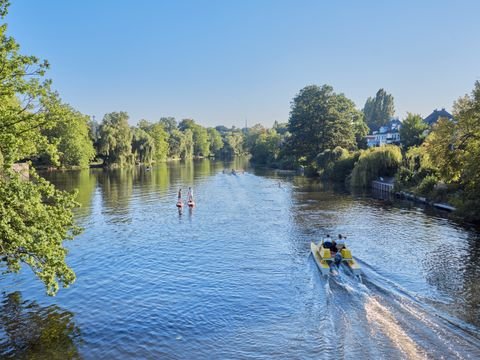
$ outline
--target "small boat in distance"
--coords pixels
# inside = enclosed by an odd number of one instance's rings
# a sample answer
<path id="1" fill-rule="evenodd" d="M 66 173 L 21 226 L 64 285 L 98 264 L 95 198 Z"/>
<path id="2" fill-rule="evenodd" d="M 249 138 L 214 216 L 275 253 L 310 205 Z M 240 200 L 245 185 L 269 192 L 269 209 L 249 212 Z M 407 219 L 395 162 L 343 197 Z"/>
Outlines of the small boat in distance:
<path id="1" fill-rule="evenodd" d="M 346 247 L 344 243 L 341 244 L 341 249 L 338 251 L 332 250 L 332 248 L 328 246 L 324 246 L 325 239 L 321 239 L 323 240 L 317 245 L 312 241 L 310 245 L 312 254 L 317 265 L 322 275 L 328 275 L 330 272 L 331 266 L 335 264 L 338 265 L 344 264 L 351 270 L 354 275 L 361 275 L 361 269 L 358 263 L 352 256 L 350 249 Z"/>

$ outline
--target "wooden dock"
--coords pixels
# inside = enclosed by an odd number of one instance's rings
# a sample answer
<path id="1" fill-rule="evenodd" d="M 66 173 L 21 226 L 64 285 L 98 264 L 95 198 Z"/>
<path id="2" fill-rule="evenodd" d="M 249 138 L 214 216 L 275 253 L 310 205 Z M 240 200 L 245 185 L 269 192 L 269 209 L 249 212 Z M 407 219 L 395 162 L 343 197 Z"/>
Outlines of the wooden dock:
<path id="1" fill-rule="evenodd" d="M 394 184 L 393 181 L 378 180 L 374 180 L 373 182 L 372 180 L 372 189 L 383 192 L 389 192 L 387 193 L 393 192 L 394 188 Z"/>

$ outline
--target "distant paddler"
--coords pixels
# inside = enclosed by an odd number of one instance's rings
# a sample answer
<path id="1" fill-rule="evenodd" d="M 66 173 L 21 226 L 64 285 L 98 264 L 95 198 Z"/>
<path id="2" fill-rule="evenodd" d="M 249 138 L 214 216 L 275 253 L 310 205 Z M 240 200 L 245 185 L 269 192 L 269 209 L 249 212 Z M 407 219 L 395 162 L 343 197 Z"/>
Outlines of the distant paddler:
<path id="1" fill-rule="evenodd" d="M 176 205 L 178 208 L 182 208 L 183 207 L 182 194 L 181 189 L 179 189 L 178 195 L 178 199 Z"/>
<path id="2" fill-rule="evenodd" d="M 187 198 L 188 199 L 187 203 L 188 207 L 192 208 L 196 205 L 195 204 L 193 197 L 193 190 L 190 186 L 189 188 Z"/>

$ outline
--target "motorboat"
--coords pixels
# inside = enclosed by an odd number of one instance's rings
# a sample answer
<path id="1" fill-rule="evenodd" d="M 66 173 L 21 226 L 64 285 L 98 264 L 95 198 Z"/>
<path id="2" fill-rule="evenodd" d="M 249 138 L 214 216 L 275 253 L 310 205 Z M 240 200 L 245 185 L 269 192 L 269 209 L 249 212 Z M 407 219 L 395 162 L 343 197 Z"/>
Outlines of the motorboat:
<path id="1" fill-rule="evenodd" d="M 316 263 L 322 275 L 328 275 L 330 272 L 332 266 L 339 266 L 343 264 L 349 268 L 354 275 L 361 275 L 361 270 L 360 266 L 356 260 L 352 256 L 351 251 L 343 242 L 340 251 L 332 251 L 332 249 L 328 247 L 324 246 L 324 239 L 317 245 L 312 240 L 311 245 L 311 252 Z"/>

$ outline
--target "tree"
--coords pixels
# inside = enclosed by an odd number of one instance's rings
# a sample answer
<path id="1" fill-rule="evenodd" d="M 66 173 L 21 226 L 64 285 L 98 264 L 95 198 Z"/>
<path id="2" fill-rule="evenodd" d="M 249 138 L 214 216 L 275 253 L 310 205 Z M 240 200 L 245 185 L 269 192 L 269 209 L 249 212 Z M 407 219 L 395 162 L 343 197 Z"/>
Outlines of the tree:
<path id="1" fill-rule="evenodd" d="M 65 262 L 67 250 L 63 245 L 64 240 L 72 239 L 81 230 L 74 224 L 72 208 L 78 205 L 74 200 L 75 195 L 55 189 L 49 182 L 39 177 L 32 168 L 29 181 L 22 180 L 18 174 L 11 170 L 13 163 L 45 152 L 49 153 L 54 161 L 58 161 L 55 144 L 50 144 L 43 131 L 54 128 L 57 117 L 49 111 L 59 101 L 57 96 L 50 88 L 51 81 L 44 79 L 45 72 L 48 68 L 48 62 L 42 62 L 34 56 L 27 56 L 20 54 L 20 48 L 17 42 L 6 34 L 7 25 L 3 23 L 0 27 L 0 198 L 0 265 L 5 266 L 7 272 L 19 272 L 24 264 L 30 267 L 35 275 L 45 284 L 48 294 L 55 295 L 60 285 L 67 287 L 75 280 L 75 275 Z M 0 16 L 2 20 L 7 13 L 8 1 L 0 0 Z"/>
<path id="2" fill-rule="evenodd" d="M 168 139 L 169 151 L 169 157 L 175 159 L 179 159 L 182 155 L 182 150 L 185 146 L 185 135 L 181 131 L 177 129 L 173 129 L 170 133 L 170 135 Z"/>
<path id="3" fill-rule="evenodd" d="M 424 134 L 426 129 L 428 129 L 428 125 L 424 122 L 421 116 L 417 114 L 408 113 L 407 117 L 403 121 L 399 131 L 401 144 L 407 149 L 411 147 L 420 145 L 423 141 L 425 136 Z"/>
<path id="4" fill-rule="evenodd" d="M 365 188 L 370 186 L 372 180 L 374 180 L 380 176 L 394 176 L 397 170 L 400 166 L 402 162 L 402 155 L 399 146 L 387 145 L 382 147 L 371 148 L 362 152 L 352 171 L 351 182 L 351 186 Z"/>
<path id="5" fill-rule="evenodd" d="M 186 129 L 184 133 L 183 132 L 184 136 L 183 139 L 184 139 L 183 143 L 181 147 L 181 158 L 184 159 L 191 159 L 193 155 L 194 150 L 194 146 L 193 133 L 191 129 Z"/>
<path id="6" fill-rule="evenodd" d="M 357 146 L 360 149 L 367 149 L 368 146 L 366 137 L 370 131 L 370 130 L 364 120 L 364 114 L 361 112 L 357 112 L 354 117 L 353 120 L 353 129 Z"/>
<path id="7" fill-rule="evenodd" d="M 132 132 L 128 123 L 129 118 L 127 112 L 113 112 L 105 115 L 99 130 L 100 139 L 99 142 L 99 151 L 104 160 L 105 165 L 112 166 L 112 165 L 119 166 L 133 164 L 133 158 L 131 149 L 132 137 Z"/>
<path id="8" fill-rule="evenodd" d="M 208 138 L 210 147 L 211 154 L 212 152 L 214 156 L 218 156 L 224 145 L 220 133 L 214 128 L 209 128 L 207 130 L 208 134 Z"/>
<path id="9" fill-rule="evenodd" d="M 177 129 L 177 125 L 176 121 L 174 117 L 163 117 L 161 118 L 160 118 L 159 122 L 163 127 L 167 133 L 171 134 L 173 131 Z"/>
<path id="10" fill-rule="evenodd" d="M 288 123 L 279 123 L 279 122 L 275 120 L 273 125 L 272 128 L 273 129 L 280 135 L 286 135 L 286 134 L 288 131 Z"/>
<path id="11" fill-rule="evenodd" d="M 312 162 L 318 154 L 325 150 L 339 146 L 346 149 L 354 149 L 356 146 L 353 123 L 360 115 L 353 102 L 345 97 L 343 94 L 336 94 L 331 86 L 325 85 L 321 87 L 312 85 L 303 88 L 293 101 L 288 127 L 291 134 L 289 147 L 295 155 L 299 158 L 305 157 L 307 163 Z"/>
<path id="12" fill-rule="evenodd" d="M 53 295 L 58 291 L 59 283 L 67 286 L 75 280 L 75 275 L 65 262 L 67 251 L 63 246 L 63 241 L 68 240 L 79 234 L 80 230 L 74 223 L 72 209 L 78 204 L 74 201 L 75 195 L 57 190 L 48 182 L 34 173 L 30 175 L 30 181 L 22 181 L 18 175 L 11 172 L 4 172 L 0 179 L 0 261 L 4 262 L 10 272 L 18 272 L 21 268 L 21 263 L 28 265 L 37 277 L 45 283 L 48 294 Z"/>
<path id="13" fill-rule="evenodd" d="M 255 153 L 255 147 L 257 143 L 257 141 L 261 134 L 266 134 L 267 130 L 263 125 L 259 124 L 255 124 L 255 125 L 247 129 L 245 133 L 245 147 L 247 151 L 251 153 Z"/>
<path id="14" fill-rule="evenodd" d="M 229 132 L 229 130 L 226 126 L 222 125 L 220 125 L 215 127 L 215 131 L 216 129 L 222 136 Z"/>
<path id="15" fill-rule="evenodd" d="M 208 135 L 207 130 L 203 127 L 195 123 L 195 121 L 191 119 L 183 119 L 180 123 L 178 127 L 180 130 L 184 132 L 189 129 L 192 131 L 193 141 L 194 146 L 193 153 L 196 156 L 209 156 L 210 152 L 210 145 L 208 139 Z"/>
<path id="16" fill-rule="evenodd" d="M 369 97 L 366 102 L 364 107 L 363 112 L 365 116 L 365 121 L 370 130 L 374 131 L 378 130 L 382 126 L 387 125 L 389 121 L 393 116 L 395 112 L 394 105 L 394 99 L 392 95 L 387 93 L 384 89 L 379 89 L 374 98 Z"/>
<path id="17" fill-rule="evenodd" d="M 132 142 L 132 150 L 134 158 L 136 163 L 147 164 L 151 164 L 153 161 L 155 150 L 155 146 L 153 138 L 145 131 L 141 129 L 137 128 L 133 128 L 132 133 L 133 133 Z"/>
<path id="18" fill-rule="evenodd" d="M 155 123 L 157 124 L 153 124 L 149 132 L 150 136 L 152 136 L 155 145 L 154 158 L 156 162 L 164 161 L 167 159 L 169 148 L 168 140 L 169 136 L 160 123 Z"/>
<path id="19" fill-rule="evenodd" d="M 183 132 L 188 129 L 192 129 L 196 124 L 194 120 L 192 119 L 182 119 L 178 125 L 178 129 Z"/>
<path id="20" fill-rule="evenodd" d="M 259 134 L 256 140 L 255 145 L 252 152 L 252 161 L 259 164 L 274 164 L 278 157 L 280 152 L 280 148 L 281 136 L 273 129 L 269 131 Z"/>
<path id="21" fill-rule="evenodd" d="M 88 116 L 84 115 L 65 104 L 57 103 L 55 107 L 49 109 L 50 113 L 57 118 L 53 127 L 43 131 L 49 142 L 56 145 L 60 166 L 65 167 L 78 166 L 76 167 L 87 168 L 90 162 L 95 156 L 95 150 L 90 135 L 89 124 L 90 120 Z"/>
<path id="22" fill-rule="evenodd" d="M 241 155 L 244 153 L 243 145 L 244 141 L 244 134 L 240 131 L 233 131 L 226 135 L 225 140 L 224 152 L 227 157 L 232 157 L 236 156 Z"/>
<path id="23" fill-rule="evenodd" d="M 448 184 L 459 186 L 462 191 L 460 197 L 461 201 L 458 205 L 467 217 L 476 221 L 480 221 L 480 167 L 479 163 L 480 155 L 480 82 L 477 81 L 471 95 L 467 95 L 457 100 L 454 105 L 454 122 L 447 119 L 440 119 L 425 140 L 424 146 L 436 170 L 440 180 Z"/>
<path id="24" fill-rule="evenodd" d="M 169 151 L 169 145 L 168 141 L 169 135 L 165 130 L 161 121 L 154 124 L 151 123 L 146 120 L 139 120 L 138 127 L 148 133 L 152 137 L 154 144 L 154 150 L 153 157 L 156 162 L 166 161 Z"/>

